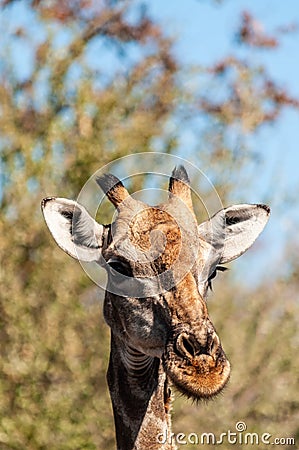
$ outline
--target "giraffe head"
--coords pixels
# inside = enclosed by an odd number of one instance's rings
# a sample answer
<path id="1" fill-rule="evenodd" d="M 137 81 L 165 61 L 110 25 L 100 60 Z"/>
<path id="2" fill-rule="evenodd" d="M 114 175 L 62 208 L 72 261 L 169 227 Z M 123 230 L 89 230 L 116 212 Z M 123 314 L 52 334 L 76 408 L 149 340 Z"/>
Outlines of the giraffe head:
<path id="1" fill-rule="evenodd" d="M 42 208 L 47 225 L 59 246 L 70 255 L 82 261 L 95 261 L 108 271 L 108 279 L 104 307 L 105 318 L 113 333 L 123 345 L 123 356 L 133 376 L 139 377 L 146 370 L 148 358 L 161 358 L 166 373 L 176 387 L 187 396 L 198 399 L 211 397 L 221 391 L 229 379 L 230 366 L 207 310 L 206 299 L 209 282 L 220 264 L 226 263 L 238 257 L 250 247 L 266 225 L 270 211 L 267 206 L 242 204 L 229 207 L 220 211 L 207 221 L 198 226 L 193 209 L 188 175 L 181 165 L 173 171 L 169 184 L 169 197 L 167 202 L 154 206 L 150 206 L 133 198 L 118 179 L 110 174 L 100 177 L 97 181 L 117 210 L 117 215 L 112 225 L 104 226 L 96 223 L 82 206 L 73 201 L 60 198 L 45 198 L 42 203 Z M 141 360 L 133 356 L 137 354 L 145 356 Z"/>

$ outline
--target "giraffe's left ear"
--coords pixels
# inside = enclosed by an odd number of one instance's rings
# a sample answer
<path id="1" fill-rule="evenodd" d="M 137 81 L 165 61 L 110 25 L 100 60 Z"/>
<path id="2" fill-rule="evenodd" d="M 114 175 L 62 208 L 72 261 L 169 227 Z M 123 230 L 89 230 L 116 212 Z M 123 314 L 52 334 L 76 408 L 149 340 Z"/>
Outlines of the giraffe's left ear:
<path id="1" fill-rule="evenodd" d="M 242 204 L 232 206 L 224 209 L 215 214 L 211 219 L 200 225 L 198 229 L 200 237 L 213 246 L 219 257 L 218 263 L 223 264 L 229 262 L 238 257 L 248 250 L 257 238 L 264 228 L 269 218 L 270 210 L 269 206 L 257 204 L 257 205 Z"/>

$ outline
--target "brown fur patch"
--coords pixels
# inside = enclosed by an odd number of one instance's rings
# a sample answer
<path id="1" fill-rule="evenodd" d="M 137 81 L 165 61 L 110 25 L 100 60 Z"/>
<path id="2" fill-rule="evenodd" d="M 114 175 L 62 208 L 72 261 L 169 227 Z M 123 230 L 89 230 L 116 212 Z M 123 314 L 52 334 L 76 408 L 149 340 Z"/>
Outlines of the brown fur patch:
<path id="1" fill-rule="evenodd" d="M 131 221 L 129 227 L 129 238 L 131 243 L 143 252 L 147 252 L 151 250 L 159 255 L 155 259 L 156 266 L 164 270 L 170 269 L 179 256 L 181 245 L 181 232 L 179 226 L 171 215 L 165 211 L 161 209 L 153 207 L 149 207 L 138 212 Z"/>

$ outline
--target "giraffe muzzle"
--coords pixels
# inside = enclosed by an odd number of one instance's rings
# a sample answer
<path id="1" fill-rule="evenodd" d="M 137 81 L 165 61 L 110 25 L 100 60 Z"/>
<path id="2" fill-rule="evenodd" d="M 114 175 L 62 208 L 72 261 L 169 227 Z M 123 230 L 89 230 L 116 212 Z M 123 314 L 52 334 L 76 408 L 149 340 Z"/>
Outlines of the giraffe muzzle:
<path id="1" fill-rule="evenodd" d="M 196 399 L 206 399 L 214 396 L 220 392 L 228 382 L 230 373 L 230 365 L 222 348 L 218 335 L 214 332 L 206 336 L 205 341 L 186 331 L 181 331 L 172 335 L 168 342 L 163 357 L 163 361 L 166 372 L 173 383 L 182 393 L 189 397 Z"/>

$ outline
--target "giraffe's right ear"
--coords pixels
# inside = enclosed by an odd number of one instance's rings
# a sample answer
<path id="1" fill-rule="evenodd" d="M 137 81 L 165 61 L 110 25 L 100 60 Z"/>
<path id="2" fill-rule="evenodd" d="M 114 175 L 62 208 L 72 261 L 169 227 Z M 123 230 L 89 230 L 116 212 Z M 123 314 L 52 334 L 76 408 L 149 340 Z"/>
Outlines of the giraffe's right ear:
<path id="1" fill-rule="evenodd" d="M 100 260 L 104 229 L 103 225 L 98 224 L 89 214 L 83 206 L 74 201 L 62 198 L 58 198 L 50 197 L 43 200 L 41 204 L 44 217 L 47 225 L 53 237 L 58 245 L 69 255 L 79 260 L 87 262 L 96 261 Z"/>

